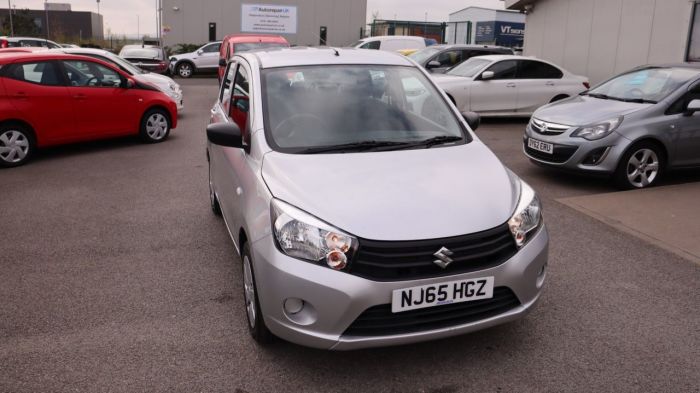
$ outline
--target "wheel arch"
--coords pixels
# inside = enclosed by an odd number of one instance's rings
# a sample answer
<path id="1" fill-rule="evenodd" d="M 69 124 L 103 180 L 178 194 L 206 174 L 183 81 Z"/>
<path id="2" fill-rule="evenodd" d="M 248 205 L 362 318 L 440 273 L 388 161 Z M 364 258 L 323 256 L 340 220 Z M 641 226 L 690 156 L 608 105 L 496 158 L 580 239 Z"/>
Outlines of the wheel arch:
<path id="1" fill-rule="evenodd" d="M 36 144 L 39 145 L 40 141 L 34 127 L 31 124 L 24 120 L 11 118 L 12 119 L 8 119 L 0 121 L 0 127 L 3 127 L 11 125 L 17 125 L 26 129 L 31 135 L 33 137 Z"/>
<path id="2" fill-rule="evenodd" d="M 662 156 L 661 159 L 666 167 L 669 162 L 669 149 L 663 141 L 658 138 L 651 136 L 645 136 L 635 140 L 627 147 L 623 153 L 623 156 L 628 152 L 635 146 L 642 143 L 649 143 L 654 145 L 660 148 Z"/>
<path id="3" fill-rule="evenodd" d="M 248 241 L 248 237 L 246 232 L 244 228 L 239 229 L 238 240 L 238 245 L 241 255 L 244 246 Z"/>
<path id="4" fill-rule="evenodd" d="M 558 94 L 553 97 L 550 101 L 549 103 L 552 103 L 571 97 L 567 94 L 565 94 L 561 93 L 563 94 Z"/>
<path id="5" fill-rule="evenodd" d="M 183 59 L 177 61 L 174 68 L 175 69 L 175 73 L 177 76 L 177 68 L 183 63 L 187 63 L 191 65 L 193 69 L 193 71 L 194 73 L 197 69 L 197 67 L 195 63 L 190 59 Z"/>

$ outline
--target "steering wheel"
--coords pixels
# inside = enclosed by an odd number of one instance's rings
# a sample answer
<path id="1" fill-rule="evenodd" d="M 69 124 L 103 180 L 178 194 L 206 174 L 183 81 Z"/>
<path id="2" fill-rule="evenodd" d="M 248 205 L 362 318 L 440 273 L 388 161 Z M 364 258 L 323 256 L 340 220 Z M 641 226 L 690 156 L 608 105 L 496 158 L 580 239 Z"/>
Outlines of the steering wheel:
<path id="1" fill-rule="evenodd" d="M 287 118 L 281 122 L 275 127 L 274 132 L 277 135 L 283 138 L 293 139 L 297 137 L 299 132 L 303 133 L 312 130 L 322 129 L 327 127 L 327 122 L 318 116 L 306 113 L 307 114 L 295 114 Z"/>
<path id="2" fill-rule="evenodd" d="M 94 77 L 91 77 L 86 81 L 85 86 L 96 86 L 98 81 L 98 78 L 93 76 Z M 95 83 L 95 85 L 91 85 L 91 83 L 94 79 Z"/>

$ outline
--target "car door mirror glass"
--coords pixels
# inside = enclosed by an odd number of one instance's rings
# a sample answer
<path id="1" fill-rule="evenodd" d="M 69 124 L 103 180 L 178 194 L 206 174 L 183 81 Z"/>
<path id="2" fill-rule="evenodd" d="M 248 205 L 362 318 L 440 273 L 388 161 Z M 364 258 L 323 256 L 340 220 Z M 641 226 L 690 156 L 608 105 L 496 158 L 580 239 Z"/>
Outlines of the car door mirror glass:
<path id="1" fill-rule="evenodd" d="M 207 126 L 206 131 L 208 141 L 216 145 L 228 147 L 243 148 L 243 140 L 239 126 L 234 122 L 228 122 L 226 123 L 215 123 Z"/>
<path id="2" fill-rule="evenodd" d="M 437 68 L 441 67 L 441 65 L 439 61 L 434 60 L 432 61 L 431 61 L 427 64 L 426 69 L 430 69 Z"/>
<path id="3" fill-rule="evenodd" d="M 493 78 L 494 76 L 495 75 L 493 71 L 486 71 L 481 74 L 481 79 L 484 80 L 489 80 Z"/>
<path id="4" fill-rule="evenodd" d="M 125 85 L 126 88 L 131 89 L 136 87 L 136 83 L 132 80 L 131 79 L 127 79 Z"/>
<path id="5" fill-rule="evenodd" d="M 200 49 L 196 51 L 197 55 L 201 55 L 205 52 L 201 49 Z"/>

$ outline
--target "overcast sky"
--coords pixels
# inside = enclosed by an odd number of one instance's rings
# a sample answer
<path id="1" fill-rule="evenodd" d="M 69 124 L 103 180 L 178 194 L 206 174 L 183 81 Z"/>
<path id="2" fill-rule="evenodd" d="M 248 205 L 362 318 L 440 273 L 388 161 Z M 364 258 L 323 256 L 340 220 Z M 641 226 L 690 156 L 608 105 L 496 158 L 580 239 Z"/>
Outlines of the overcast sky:
<path id="1" fill-rule="evenodd" d="M 498 0 L 367 0 L 368 20 L 374 12 L 378 12 L 381 18 L 386 19 L 419 20 L 424 20 L 426 11 L 428 14 L 428 20 L 439 22 L 447 20 L 449 13 L 471 6 L 479 6 L 491 8 L 503 8 L 503 1 Z M 105 30 L 109 29 L 116 34 L 135 34 L 137 30 L 137 15 L 139 16 L 141 33 L 155 33 L 155 0 L 100 0 L 100 10 L 105 19 Z M 72 10 L 97 12 L 97 4 L 95 0 L 54 0 L 53 2 L 72 3 Z M 43 9 L 44 0 L 11 0 L 12 4 L 18 8 Z M 5 6 L 6 0 L 0 0 L 0 7 Z M 208 1 L 206 0 L 185 0 L 189 1 Z M 256 0 L 249 0 L 251 4 Z M 426 4 L 431 4 L 427 8 Z"/>

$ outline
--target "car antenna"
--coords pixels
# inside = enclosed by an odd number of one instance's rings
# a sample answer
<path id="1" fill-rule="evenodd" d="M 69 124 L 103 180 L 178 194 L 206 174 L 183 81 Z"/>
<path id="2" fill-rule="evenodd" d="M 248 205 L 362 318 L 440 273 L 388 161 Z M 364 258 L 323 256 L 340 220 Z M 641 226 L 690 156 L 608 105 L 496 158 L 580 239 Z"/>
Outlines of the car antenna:
<path id="1" fill-rule="evenodd" d="M 338 57 L 340 56 L 338 49 L 334 47 L 330 47 L 330 49 L 334 51 L 335 56 L 339 56 Z"/>

